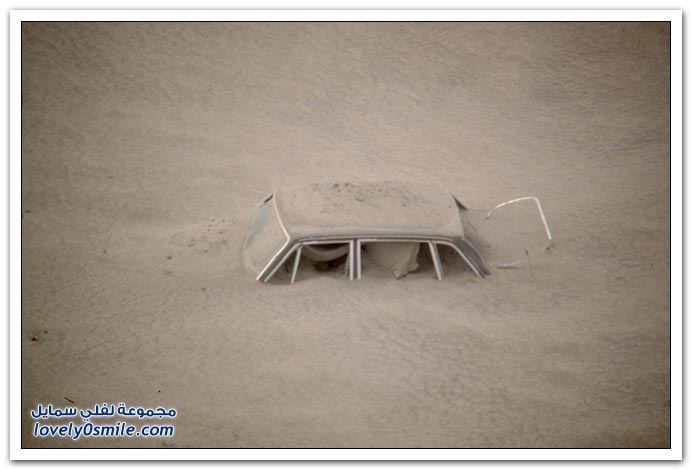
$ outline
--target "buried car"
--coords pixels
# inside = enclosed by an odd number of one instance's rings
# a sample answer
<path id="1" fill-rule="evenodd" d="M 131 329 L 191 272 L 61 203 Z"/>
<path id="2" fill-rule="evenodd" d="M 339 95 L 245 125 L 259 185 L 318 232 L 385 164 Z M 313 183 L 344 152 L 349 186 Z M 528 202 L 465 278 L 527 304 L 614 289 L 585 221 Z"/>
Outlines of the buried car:
<path id="1" fill-rule="evenodd" d="M 267 282 L 283 265 L 291 271 L 290 283 L 295 281 L 301 256 L 321 264 L 344 259 L 349 279 L 360 279 L 362 248 L 367 246 L 369 254 L 384 261 L 397 278 L 417 268 L 416 257 L 420 249 L 428 249 L 437 279 L 442 279 L 443 275 L 438 246 L 450 246 L 477 276 L 483 277 L 490 272 L 483 258 L 464 236 L 464 214 L 466 207 L 450 193 L 435 188 L 400 182 L 337 183 L 286 187 L 275 191 L 261 202 L 255 210 L 254 218 L 243 249 L 243 260 L 247 268 L 256 274 L 256 281 Z"/>

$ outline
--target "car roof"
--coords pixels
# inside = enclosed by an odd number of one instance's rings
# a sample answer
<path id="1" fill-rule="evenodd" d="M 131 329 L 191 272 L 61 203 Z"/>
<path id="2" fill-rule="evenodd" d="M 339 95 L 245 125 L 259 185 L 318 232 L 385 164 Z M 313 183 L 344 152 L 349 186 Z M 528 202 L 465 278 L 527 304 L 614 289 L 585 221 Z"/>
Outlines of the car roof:
<path id="1" fill-rule="evenodd" d="M 292 238 L 330 237 L 360 237 L 409 236 L 443 238 L 463 237 L 463 229 L 459 215 L 459 207 L 464 208 L 449 193 L 434 187 L 399 181 L 365 182 L 321 183 L 304 186 L 288 186 L 274 192 L 274 201 L 278 216 L 283 227 Z"/>

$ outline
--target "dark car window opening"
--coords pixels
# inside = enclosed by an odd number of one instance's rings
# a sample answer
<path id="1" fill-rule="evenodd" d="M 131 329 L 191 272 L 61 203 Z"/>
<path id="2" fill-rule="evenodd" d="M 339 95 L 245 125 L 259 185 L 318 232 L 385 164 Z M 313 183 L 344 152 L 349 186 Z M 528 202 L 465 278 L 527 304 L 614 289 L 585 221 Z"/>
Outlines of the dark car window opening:
<path id="1" fill-rule="evenodd" d="M 424 244 L 416 241 L 365 241 L 360 243 L 361 249 L 361 257 L 365 259 L 365 271 L 372 270 L 373 267 L 393 274 L 397 278 L 401 278 L 412 272 L 422 272 L 420 259 L 431 256 L 426 251 Z"/>
<path id="2" fill-rule="evenodd" d="M 331 272 L 335 273 L 342 272 L 350 276 L 354 272 L 353 267 L 350 262 L 351 252 L 351 248 L 354 244 L 354 240 L 332 241 L 308 241 L 297 242 L 290 252 L 285 256 L 280 264 L 283 268 L 278 270 L 287 273 L 290 277 L 290 283 L 294 283 L 299 271 L 311 271 L 320 273 Z"/>
<path id="3" fill-rule="evenodd" d="M 468 264 L 453 247 L 442 243 L 436 243 L 440 259 L 446 270 L 450 272 L 459 271 L 472 271 Z"/>

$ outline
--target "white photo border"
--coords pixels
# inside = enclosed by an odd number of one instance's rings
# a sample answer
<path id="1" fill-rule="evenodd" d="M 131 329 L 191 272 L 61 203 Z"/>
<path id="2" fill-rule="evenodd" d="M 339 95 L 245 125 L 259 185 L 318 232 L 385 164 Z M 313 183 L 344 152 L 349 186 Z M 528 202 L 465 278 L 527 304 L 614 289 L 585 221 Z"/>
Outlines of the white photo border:
<path id="1" fill-rule="evenodd" d="M 682 10 L 408 10 L 10 10 L 9 15 L 9 238 L 9 456 L 12 460 L 434 460 L 682 460 L 682 384 L 683 244 L 682 92 Z M 21 449 L 21 131 L 21 21 L 448 21 L 652 21 L 671 22 L 671 259 L 671 449 L 666 449 L 102 449 Z"/>

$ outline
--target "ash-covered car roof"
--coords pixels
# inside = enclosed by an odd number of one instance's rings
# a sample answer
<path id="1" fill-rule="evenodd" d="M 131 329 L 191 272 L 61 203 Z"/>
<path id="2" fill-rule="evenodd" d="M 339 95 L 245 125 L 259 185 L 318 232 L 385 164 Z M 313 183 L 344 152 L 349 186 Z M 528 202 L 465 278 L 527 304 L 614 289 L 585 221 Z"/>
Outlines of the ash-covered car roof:
<path id="1" fill-rule="evenodd" d="M 410 243 L 427 244 L 433 261 L 438 279 L 442 279 L 440 258 L 437 248 L 438 244 L 450 246 L 461 256 L 475 274 L 482 276 L 490 272 L 481 256 L 465 238 L 462 218 L 467 209 L 451 194 L 435 187 L 396 181 L 379 182 L 318 183 L 305 186 L 289 186 L 277 190 L 256 207 L 243 250 L 244 264 L 255 274 L 258 281 L 266 282 L 292 255 L 294 260 L 291 283 L 295 278 L 301 254 L 314 260 L 315 245 L 340 243 L 349 245 L 346 252 L 343 248 L 329 254 L 342 256 L 347 253 L 349 279 L 360 279 L 362 244 L 383 243 Z"/>
<path id="2" fill-rule="evenodd" d="M 337 236 L 396 236 L 407 235 L 463 237 L 463 229 L 458 210 L 459 203 L 448 193 L 433 187 L 395 181 L 380 182 L 336 183 L 284 187 L 274 192 L 274 201 L 281 224 L 291 237 L 299 237 L 319 235 L 324 237 Z"/>

